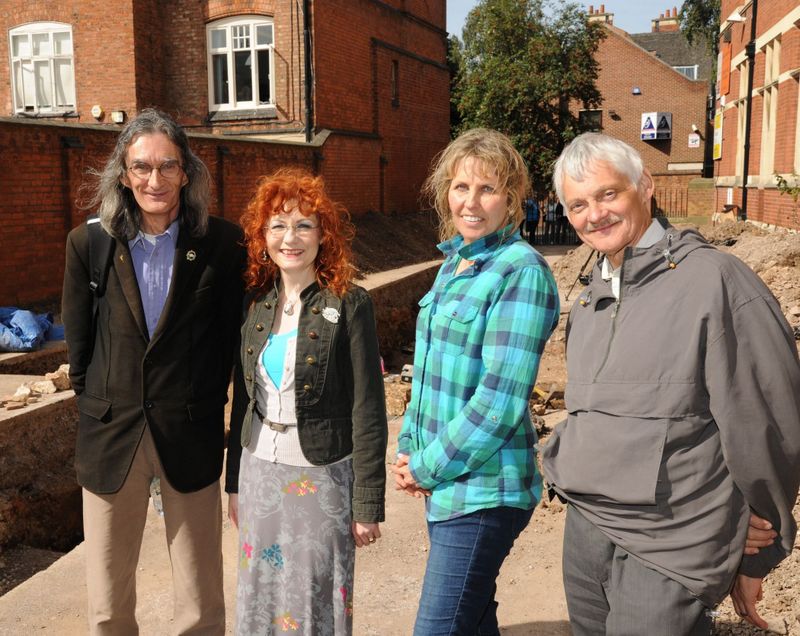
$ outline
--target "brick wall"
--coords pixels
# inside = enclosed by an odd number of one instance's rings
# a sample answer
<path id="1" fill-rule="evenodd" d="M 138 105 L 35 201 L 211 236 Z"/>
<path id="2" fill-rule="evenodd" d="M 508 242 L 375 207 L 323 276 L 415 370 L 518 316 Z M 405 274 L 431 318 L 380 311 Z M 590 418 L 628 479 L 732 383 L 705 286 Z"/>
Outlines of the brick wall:
<path id="1" fill-rule="evenodd" d="M 15 274 L 0 281 L 0 304 L 22 304 L 58 296 L 66 232 L 84 217 L 74 203 L 87 166 L 99 166 L 113 144 L 118 127 L 110 124 L 110 112 L 122 109 L 130 119 L 141 107 L 156 106 L 169 112 L 191 132 L 215 134 L 195 136 L 193 147 L 208 165 L 215 183 L 212 212 L 237 219 L 260 175 L 288 162 L 311 166 L 324 175 L 332 193 L 355 214 L 370 210 L 390 214 L 416 210 L 419 191 L 433 157 L 449 140 L 449 78 L 446 63 L 445 0 L 313 0 L 314 100 L 316 138 L 311 145 L 246 141 L 230 135 L 301 130 L 305 123 L 302 1 L 296 0 L 178 0 L 166 3 L 155 0 L 31 0 L 0 12 L 0 51 L 8 51 L 8 29 L 32 21 L 58 21 L 72 24 L 77 105 L 75 115 L 30 121 L 17 118 L 0 121 L 0 146 L 11 150 L 5 158 L 11 169 L 0 176 L 0 226 L 0 264 Z M 277 118 L 208 122 L 207 23 L 234 15 L 261 15 L 274 17 Z M 0 118 L 13 113 L 9 82 L 0 82 Z M 0 55 L 0 78 L 8 77 L 9 55 Z M 97 120 L 89 113 L 96 103 L 105 113 Z M 38 241 L 20 240 L 35 231 Z"/>
<path id="2" fill-rule="evenodd" d="M 778 105 L 773 171 L 789 177 L 794 172 L 800 172 L 800 166 L 796 162 L 800 113 L 798 109 L 798 79 L 790 73 L 800 65 L 800 30 L 797 26 L 800 15 L 800 8 L 795 0 L 772 0 L 758 4 L 751 121 L 747 214 L 748 219 L 768 224 L 800 229 L 800 220 L 797 207 L 788 195 L 782 195 L 775 186 L 773 174 L 761 174 L 761 164 L 764 106 L 763 92 L 766 58 L 763 48 L 777 35 L 781 37 L 780 58 L 780 75 L 777 87 Z M 742 12 L 745 22 L 732 24 L 729 30 L 731 51 L 730 90 L 723 103 L 718 100 L 717 105 L 723 112 L 723 137 L 722 158 L 715 162 L 716 187 L 714 206 L 717 211 L 729 202 L 741 206 L 743 174 L 736 170 L 737 148 L 741 143 L 738 137 L 738 108 L 745 108 L 738 104 L 740 75 L 736 67 L 744 58 L 744 49 L 750 37 L 752 7 Z M 734 0 L 722 0 L 721 15 L 728 16 L 741 4 Z"/>
<path id="3" fill-rule="evenodd" d="M 688 136 L 692 131 L 692 124 L 697 125 L 702 131 L 704 127 L 706 98 L 708 91 L 707 82 L 691 81 L 637 45 L 621 30 L 609 26 L 608 36 L 601 44 L 596 58 L 601 68 L 597 84 L 603 98 L 602 124 L 604 133 L 624 140 L 641 153 L 645 164 L 653 174 L 673 178 L 667 166 L 671 163 L 703 163 L 703 148 L 688 148 Z M 641 141 L 641 114 L 645 112 L 672 112 L 672 140 Z M 641 95 L 632 94 L 633 87 L 640 88 Z M 691 176 L 699 176 L 701 171 L 697 169 Z M 610 111 L 614 111 L 617 117 L 611 117 Z M 675 180 L 684 179 L 676 175 Z"/>
<path id="4" fill-rule="evenodd" d="M 116 129 L 74 124 L 6 119 L 0 119 L 0 146 L 5 149 L 6 170 L 0 173 L 0 269 L 0 306 L 11 305 L 21 306 L 55 300 L 60 296 L 66 235 L 70 229 L 84 220 L 87 213 L 79 205 L 87 198 L 79 189 L 87 180 L 86 169 L 100 168 L 113 147 L 117 133 Z M 355 215 L 370 210 L 379 210 L 381 195 L 381 155 L 379 139 L 341 134 L 324 134 L 319 145 L 294 144 L 190 133 L 192 148 L 207 165 L 212 175 L 211 212 L 233 221 L 237 220 L 252 195 L 259 177 L 281 166 L 300 165 L 323 175 L 333 198 L 341 202 Z"/>

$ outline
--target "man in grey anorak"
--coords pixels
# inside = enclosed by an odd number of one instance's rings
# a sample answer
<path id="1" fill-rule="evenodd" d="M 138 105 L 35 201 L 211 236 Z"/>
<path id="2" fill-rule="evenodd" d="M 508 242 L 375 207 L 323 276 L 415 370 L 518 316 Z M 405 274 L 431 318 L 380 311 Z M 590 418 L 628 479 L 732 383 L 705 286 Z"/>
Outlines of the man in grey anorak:
<path id="1" fill-rule="evenodd" d="M 569 503 L 564 541 L 563 571 L 573 634 L 709 634 L 712 610 L 730 592 L 736 612 L 753 625 L 767 627 L 756 609 L 763 577 L 791 552 L 797 529 L 792 514 L 800 480 L 800 367 L 795 340 L 776 300 L 759 278 L 739 260 L 710 246 L 695 230 L 677 228 L 650 216 L 653 180 L 635 149 L 603 134 L 586 133 L 567 146 L 555 165 L 554 186 L 578 237 L 600 253 L 590 281 L 571 310 L 567 328 L 567 420 L 558 426 L 543 450 L 544 472 L 553 490 Z M 771 538 L 762 542 L 750 523 L 770 528 Z"/>

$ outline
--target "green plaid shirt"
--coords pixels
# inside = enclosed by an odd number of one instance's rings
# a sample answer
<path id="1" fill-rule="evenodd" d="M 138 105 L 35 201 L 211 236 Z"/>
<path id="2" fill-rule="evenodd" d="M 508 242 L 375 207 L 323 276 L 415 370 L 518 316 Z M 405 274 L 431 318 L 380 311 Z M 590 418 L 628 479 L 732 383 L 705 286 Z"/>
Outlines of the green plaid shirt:
<path id="1" fill-rule="evenodd" d="M 447 256 L 430 291 L 421 300 L 417 322 L 412 395 L 399 437 L 398 453 L 410 455 L 409 468 L 418 485 L 433 492 L 427 500 L 428 521 L 446 520 L 486 508 L 505 506 L 532 509 L 541 495 L 541 479 L 536 469 L 534 445 L 537 440 L 527 405 L 543 349 L 559 318 L 559 303 L 556 285 L 546 261 L 509 226 L 466 246 L 460 236 L 437 246 Z M 466 271 L 454 275 L 460 259 L 475 261 Z"/>

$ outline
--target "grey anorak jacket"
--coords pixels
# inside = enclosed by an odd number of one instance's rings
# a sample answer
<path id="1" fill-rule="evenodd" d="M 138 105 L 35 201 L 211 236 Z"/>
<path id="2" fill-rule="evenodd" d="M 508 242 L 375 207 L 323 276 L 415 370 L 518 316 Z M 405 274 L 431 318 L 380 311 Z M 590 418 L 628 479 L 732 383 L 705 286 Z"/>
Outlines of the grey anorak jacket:
<path id="1" fill-rule="evenodd" d="M 544 471 L 550 485 L 613 542 L 649 566 L 686 587 L 709 607 L 717 604 L 728 594 L 736 573 L 762 577 L 791 552 L 797 529 L 792 514 L 800 480 L 800 366 L 793 335 L 772 293 L 742 261 L 709 245 L 697 232 L 666 226 L 666 235 L 652 247 L 625 249 L 619 300 L 615 298 L 597 263 L 591 281 L 571 310 L 567 331 L 568 382 L 565 396 L 568 419 L 558 426 L 542 452 Z M 751 510 L 770 521 L 780 535 L 774 545 L 753 556 L 742 556 Z"/>

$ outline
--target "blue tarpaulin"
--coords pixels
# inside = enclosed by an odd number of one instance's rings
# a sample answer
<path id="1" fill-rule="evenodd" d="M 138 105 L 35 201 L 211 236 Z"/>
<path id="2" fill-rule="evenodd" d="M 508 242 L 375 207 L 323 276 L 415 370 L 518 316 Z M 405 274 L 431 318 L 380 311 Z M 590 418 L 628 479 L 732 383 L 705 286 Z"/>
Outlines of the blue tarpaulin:
<path id="1" fill-rule="evenodd" d="M 53 325 L 53 319 L 51 314 L 36 314 L 32 312 L 14 307 L 0 307 L 0 352 L 27 352 L 37 350 L 45 340 L 56 340 L 63 339 L 63 327 Z"/>

